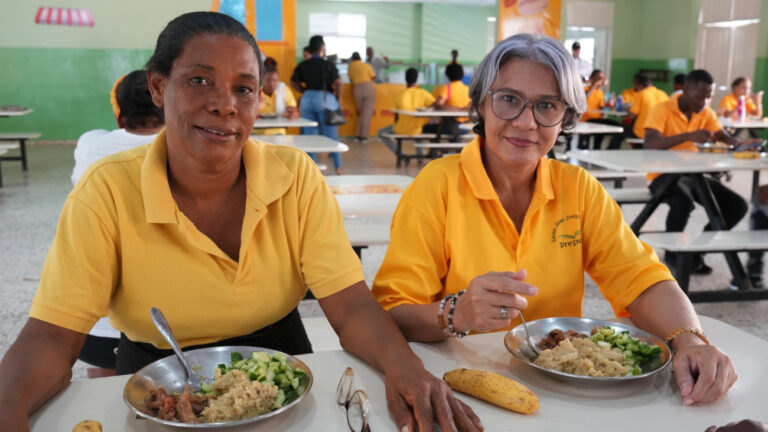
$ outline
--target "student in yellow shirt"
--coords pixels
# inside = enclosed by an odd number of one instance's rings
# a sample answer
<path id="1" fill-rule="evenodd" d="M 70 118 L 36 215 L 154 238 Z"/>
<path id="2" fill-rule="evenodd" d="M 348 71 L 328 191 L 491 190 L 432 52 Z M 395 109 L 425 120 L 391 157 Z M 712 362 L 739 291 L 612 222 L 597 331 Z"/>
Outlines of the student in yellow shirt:
<path id="1" fill-rule="evenodd" d="M 277 69 L 266 68 L 264 74 L 262 85 L 262 91 L 260 96 L 259 117 L 283 117 L 289 119 L 293 119 L 298 118 L 300 114 L 297 107 L 297 103 L 293 94 L 284 83 L 280 82 Z M 286 128 L 265 128 L 263 129 L 255 129 L 254 133 L 258 135 L 286 135 Z"/>
<path id="2" fill-rule="evenodd" d="M 564 128 L 572 127 L 587 105 L 576 66 L 560 42 L 541 35 L 519 34 L 500 42 L 476 68 L 471 85 L 471 114 L 477 136 L 459 155 L 443 157 L 427 164 L 404 193 L 393 218 L 390 244 L 372 289 L 380 304 L 389 311 L 409 341 L 435 342 L 476 332 L 505 330 L 520 323 L 518 311 L 525 311 L 526 320 L 581 315 L 585 271 L 593 278 L 618 316 L 630 316 L 635 325 L 663 338 L 675 335 L 670 342 L 676 353 L 673 368 L 683 404 L 705 403 L 721 397 L 738 378 L 728 356 L 690 332 L 701 327 L 693 306 L 651 248 L 637 239 L 623 218 L 621 210 L 595 178 L 581 168 L 545 157 Z"/>
<path id="3" fill-rule="evenodd" d="M 26 324 L 0 363 L 0 423 L 4 432 L 29 430 L 28 417 L 70 381 L 71 369 L 89 328 L 105 314 L 122 334 L 117 354 L 117 373 L 129 374 L 156 360 L 173 354 L 153 324 L 148 310 L 155 305 L 163 311 L 182 347 L 190 349 L 214 345 L 262 346 L 294 354 L 312 352 L 296 306 L 310 288 L 346 349 L 385 375 L 389 407 L 399 430 L 429 430 L 437 423 L 445 430 L 479 431 L 482 426 L 470 408 L 456 399 L 446 384 L 426 371 L 420 359 L 411 350 L 390 316 L 381 309 L 365 283 L 360 263 L 347 240 L 339 208 L 321 173 L 303 151 L 286 146 L 274 146 L 248 138 L 257 112 L 261 67 L 257 42 L 241 23 L 221 13 L 193 12 L 172 20 L 160 35 L 155 52 L 147 64 L 149 85 L 155 104 L 164 107 L 166 127 L 152 144 L 115 155 L 92 166 L 67 198 Z"/>
<path id="4" fill-rule="evenodd" d="M 665 92 L 653 86 L 651 80 L 646 74 L 638 73 L 634 79 L 634 90 L 632 94 L 632 103 L 629 109 L 628 116 L 630 123 L 624 126 L 624 132 L 613 136 L 609 144 L 609 149 L 619 149 L 623 140 L 627 138 L 643 138 L 645 134 L 644 125 L 651 109 L 659 103 L 669 100 L 669 98 Z"/>
<path id="5" fill-rule="evenodd" d="M 731 83 L 732 93 L 722 98 L 717 109 L 717 115 L 720 117 L 730 117 L 734 119 L 738 119 L 738 112 L 737 110 L 739 98 L 744 97 L 745 101 L 746 115 L 758 117 L 762 118 L 763 114 L 763 105 L 762 100 L 764 91 L 760 91 L 754 95 L 751 93 L 752 89 L 752 83 L 750 79 L 745 77 L 738 77 Z"/>
<path id="6" fill-rule="evenodd" d="M 407 89 L 397 94 L 394 99 L 394 108 L 401 110 L 415 111 L 419 109 L 431 107 L 435 105 L 436 99 L 432 94 L 418 86 L 418 70 L 414 68 L 408 68 L 405 74 Z M 423 132 L 435 132 L 437 127 L 424 129 L 427 125 L 428 119 L 421 117 L 415 117 L 403 115 L 398 115 L 394 124 L 386 127 L 379 130 L 378 135 L 382 142 L 394 153 L 396 153 L 396 143 L 385 135 L 392 134 L 405 134 L 412 135 L 419 134 Z"/>
<path id="7" fill-rule="evenodd" d="M 451 63 L 446 66 L 445 74 L 450 83 L 434 87 L 433 94 L 436 99 L 435 107 L 440 110 L 455 111 L 465 111 L 469 108 L 470 100 L 468 94 L 468 87 L 461 81 L 464 77 L 464 70 L 462 65 L 457 63 Z M 460 118 L 452 118 L 444 119 L 444 125 L 452 135 L 456 135 L 466 133 L 466 131 L 459 130 L 457 123 L 462 123 L 468 120 L 465 116 Z"/>
<path id="8" fill-rule="evenodd" d="M 709 106 L 714 90 L 714 80 L 707 71 L 699 69 L 691 72 L 687 75 L 682 95 L 659 104 L 652 109 L 644 126 L 645 132 L 644 145 L 646 149 L 662 149 L 682 151 L 698 151 L 694 143 L 721 141 L 734 146 L 744 145 L 751 146 L 760 140 L 748 140 L 743 143 L 723 130 L 714 113 Z M 664 200 L 670 207 L 666 220 L 666 232 L 683 231 L 694 208 L 694 202 L 701 202 L 690 177 L 681 176 L 677 182 L 669 186 L 664 196 Z M 707 182 L 721 211 L 725 221 L 726 229 L 730 229 L 738 223 L 747 212 L 747 204 L 741 196 L 713 178 L 706 178 Z M 649 174 L 651 192 L 655 192 L 666 184 L 669 174 Z M 693 264 L 693 272 L 699 274 L 709 274 L 713 271 L 704 261 L 702 256 L 697 256 Z M 664 258 L 669 265 L 676 265 L 676 255 L 667 253 Z M 711 225 L 707 224 L 703 230 L 711 230 Z"/>
<path id="9" fill-rule="evenodd" d="M 351 61 L 348 66 L 348 75 L 353 88 L 354 99 L 359 115 L 357 120 L 356 135 L 356 139 L 361 142 L 366 141 L 369 135 L 370 124 L 373 115 L 376 98 L 376 90 L 373 81 L 376 76 L 370 64 L 362 62 L 359 52 L 354 52 L 351 57 Z"/>
<path id="10" fill-rule="evenodd" d="M 686 74 L 679 73 L 674 76 L 673 81 L 673 92 L 669 96 L 670 98 L 680 94 L 682 94 L 685 82 Z"/>
<path id="11" fill-rule="evenodd" d="M 613 125 L 618 127 L 618 123 L 612 120 L 602 118 L 600 111 L 604 108 L 605 102 L 605 95 L 602 89 L 606 81 L 604 71 L 595 68 L 590 75 L 589 80 L 589 85 L 584 87 L 586 93 L 587 103 L 587 109 L 581 117 L 579 121 Z M 591 137 L 593 140 L 593 149 L 600 149 L 605 135 L 603 134 L 592 134 L 590 135 L 583 135 L 579 137 L 578 147 L 582 149 L 589 149 L 589 143 Z"/>

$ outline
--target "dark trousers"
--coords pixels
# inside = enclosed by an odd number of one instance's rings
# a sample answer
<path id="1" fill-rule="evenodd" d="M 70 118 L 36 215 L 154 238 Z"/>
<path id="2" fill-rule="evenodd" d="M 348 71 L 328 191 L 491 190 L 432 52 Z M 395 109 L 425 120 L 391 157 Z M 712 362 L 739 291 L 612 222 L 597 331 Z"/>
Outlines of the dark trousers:
<path id="1" fill-rule="evenodd" d="M 578 149 L 588 149 L 590 136 L 594 137 L 593 145 L 592 148 L 597 150 L 601 149 L 603 139 L 606 134 L 594 134 L 590 135 L 579 135 Z M 593 119 L 587 120 L 587 122 L 594 123 L 605 124 L 615 126 L 619 126 L 618 122 L 608 119 L 604 119 Z"/>
<path id="2" fill-rule="evenodd" d="M 683 175 L 676 184 L 667 189 L 663 199 L 670 207 L 666 222 L 666 232 L 679 232 L 683 231 L 694 208 L 694 202 L 701 204 L 701 199 L 695 191 L 692 178 Z M 726 229 L 730 229 L 738 223 L 745 215 L 748 209 L 747 202 L 739 195 L 713 178 L 705 177 L 706 181 L 711 189 L 715 200 L 720 208 L 725 221 Z M 655 179 L 649 186 L 652 192 L 656 193 L 660 180 L 666 175 L 662 174 L 659 178 Z M 712 230 L 711 224 L 707 223 L 703 230 Z"/>
<path id="3" fill-rule="evenodd" d="M 747 270 L 748 276 L 752 279 L 762 278 L 763 270 L 763 258 L 764 252 L 760 251 L 754 251 L 748 253 Z M 763 230 L 768 229 L 768 216 L 757 206 L 753 206 L 753 209 L 750 215 L 750 228 L 754 230 Z"/>
<path id="4" fill-rule="evenodd" d="M 119 339 L 116 338 L 87 335 L 86 340 L 80 353 L 78 358 L 85 362 L 98 367 L 109 369 L 115 369 L 116 361 L 116 357 L 115 350 L 118 346 Z"/>
<path id="5" fill-rule="evenodd" d="M 223 340 L 209 344 L 185 347 L 184 351 L 217 346 L 248 346 L 268 348 L 278 350 L 293 355 L 312 353 L 312 348 L 299 314 L 298 307 L 277 322 L 250 334 Z M 152 362 L 174 354 L 171 349 L 164 350 L 147 343 L 134 342 L 129 339 L 123 333 L 119 342 L 116 365 L 116 371 L 117 375 L 134 373 Z"/>

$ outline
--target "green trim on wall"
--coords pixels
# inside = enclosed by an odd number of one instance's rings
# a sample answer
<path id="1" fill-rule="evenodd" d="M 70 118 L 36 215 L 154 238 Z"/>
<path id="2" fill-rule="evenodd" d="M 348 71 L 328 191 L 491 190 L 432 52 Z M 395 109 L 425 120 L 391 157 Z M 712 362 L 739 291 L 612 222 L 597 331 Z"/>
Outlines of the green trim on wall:
<path id="1" fill-rule="evenodd" d="M 686 73 L 693 69 L 694 59 L 677 58 L 654 60 L 624 59 L 619 59 L 613 58 L 611 65 L 611 81 L 609 85 L 611 91 L 615 91 L 617 94 L 623 90 L 632 86 L 634 76 L 640 69 L 650 69 L 669 70 L 668 78 L 668 82 L 654 82 L 655 86 L 667 92 L 671 92 L 673 87 L 672 83 L 674 75 L 678 73 Z"/>
<path id="2" fill-rule="evenodd" d="M 34 109 L 34 113 L 16 118 L 8 118 L 0 120 L 0 131 L 34 131 L 42 133 L 41 140 L 74 140 L 86 131 L 94 129 L 117 129 L 110 102 L 110 92 L 117 78 L 133 70 L 142 68 L 154 50 L 22 48 L 0 48 L 0 80 L 4 85 L 0 86 L 0 105 L 20 105 Z"/>
<path id="3" fill-rule="evenodd" d="M 754 91 L 758 91 L 763 90 L 768 91 L 768 58 L 763 57 L 759 57 L 756 59 L 755 74 L 753 81 L 753 87 Z M 768 100 L 764 97 L 763 103 L 766 104 Z M 768 26 L 768 23 L 765 24 Z"/>

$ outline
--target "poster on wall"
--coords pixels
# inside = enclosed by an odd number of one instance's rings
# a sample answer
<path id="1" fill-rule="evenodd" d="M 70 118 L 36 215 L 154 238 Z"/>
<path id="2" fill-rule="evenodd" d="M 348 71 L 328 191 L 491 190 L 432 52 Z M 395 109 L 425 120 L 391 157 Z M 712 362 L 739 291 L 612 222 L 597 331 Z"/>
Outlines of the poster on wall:
<path id="1" fill-rule="evenodd" d="M 283 6 L 281 1 L 273 0 L 213 0 L 211 10 L 231 16 L 241 22 L 254 36 L 259 42 L 270 41 L 283 41 Z"/>
<path id="2" fill-rule="evenodd" d="M 82 27 L 93 27 L 94 23 L 91 12 L 87 9 L 61 8 L 57 7 L 39 7 L 35 17 L 35 24 L 71 26 Z"/>
<path id="3" fill-rule="evenodd" d="M 499 41 L 515 34 L 524 33 L 542 34 L 560 40 L 560 21 L 562 5 L 562 0 L 500 0 L 499 5 Z"/>

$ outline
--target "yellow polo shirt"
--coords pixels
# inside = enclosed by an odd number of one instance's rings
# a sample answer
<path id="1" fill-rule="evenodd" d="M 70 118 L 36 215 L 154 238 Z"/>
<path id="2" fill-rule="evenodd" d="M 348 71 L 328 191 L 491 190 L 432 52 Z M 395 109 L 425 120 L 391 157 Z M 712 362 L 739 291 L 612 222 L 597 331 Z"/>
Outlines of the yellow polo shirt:
<path id="1" fill-rule="evenodd" d="M 469 91 L 468 86 L 457 80 L 444 85 L 436 86 L 433 91 L 433 95 L 436 98 L 445 97 L 446 99 L 444 105 L 461 108 L 468 108 L 471 101 L 469 97 Z M 459 122 L 464 122 L 469 119 L 465 117 L 455 119 Z"/>
<path id="2" fill-rule="evenodd" d="M 622 101 L 623 105 L 634 105 L 636 92 L 633 87 L 631 87 L 626 89 L 621 92 Z"/>
<path id="3" fill-rule="evenodd" d="M 397 94 L 394 99 L 394 103 L 395 109 L 414 111 L 420 108 L 425 108 L 431 106 L 435 101 L 435 97 L 427 91 L 416 86 L 407 89 Z M 393 130 L 395 134 L 420 134 L 424 125 L 430 120 L 426 118 L 409 116 L 398 114 L 397 120 L 394 125 Z"/>
<path id="4" fill-rule="evenodd" d="M 348 68 L 348 74 L 350 81 L 353 85 L 362 83 L 367 82 L 372 82 L 376 75 L 372 68 L 370 64 L 362 62 L 361 60 L 356 60 L 349 63 Z"/>
<path id="5" fill-rule="evenodd" d="M 601 89 L 597 89 L 587 96 L 587 110 L 582 116 L 580 120 L 585 121 L 592 119 L 598 119 L 603 116 L 599 113 L 591 113 L 588 111 L 598 111 L 602 109 L 604 105 L 605 96 L 603 91 Z M 585 86 L 584 91 L 589 93 L 590 86 Z"/>
<path id="6" fill-rule="evenodd" d="M 320 172 L 304 152 L 288 146 L 275 146 L 249 140 L 243 147 L 242 158 L 247 178 L 247 195 L 238 262 L 226 255 L 178 209 L 168 185 L 166 143 L 164 130 L 153 143 L 111 156 L 92 165 L 65 201 L 55 238 L 47 257 L 29 316 L 85 334 L 101 316 L 109 316 L 111 324 L 134 341 L 151 343 L 161 349 L 169 346 L 155 328 L 148 312 L 153 305 L 162 309 L 182 346 L 209 343 L 250 333 L 278 321 L 298 305 L 309 287 L 317 298 L 326 297 L 364 279 L 359 260 L 351 248 L 345 232 L 339 207 Z"/>
<path id="7" fill-rule="evenodd" d="M 729 111 L 736 110 L 738 106 L 738 98 L 732 93 L 722 98 L 719 104 L 719 108 L 724 108 Z M 747 114 L 752 115 L 756 114 L 757 110 L 757 106 L 756 105 L 751 97 L 747 97 L 745 102 Z M 738 114 L 734 113 L 732 117 L 734 119 L 738 119 Z"/>
<path id="8" fill-rule="evenodd" d="M 530 320 L 556 316 L 581 316 L 586 270 L 597 284 L 617 315 L 625 315 L 625 309 L 648 287 L 658 282 L 673 279 L 666 267 L 660 263 L 652 248 L 638 240 L 624 220 L 620 209 L 597 180 L 580 167 L 545 158 L 539 160 L 533 197 L 525 217 L 522 232 L 518 232 L 499 200 L 482 162 L 483 138 L 476 137 L 459 155 L 443 157 L 428 164 L 405 191 L 394 215 L 389 248 L 373 284 L 373 294 L 387 311 L 401 304 L 427 304 L 466 288 L 474 278 L 492 271 L 527 271 L 526 281 L 539 287 L 539 294 L 529 297 L 525 316 Z"/>
<path id="9" fill-rule="evenodd" d="M 698 113 L 693 113 L 690 120 L 680 111 L 678 103 L 679 95 L 671 97 L 668 101 L 657 104 L 650 112 L 645 122 L 644 129 L 654 129 L 660 132 L 663 138 L 703 129 L 716 133 L 722 129 L 714 112 L 708 106 Z M 668 149 L 668 150 L 697 152 L 699 150 L 692 141 L 686 141 Z M 655 173 L 650 173 L 645 176 L 648 181 L 652 181 L 661 174 Z"/>
<path id="10" fill-rule="evenodd" d="M 277 93 L 275 90 L 272 95 L 269 95 L 264 92 L 261 93 L 259 112 L 260 115 L 276 115 L 276 100 Z M 258 135 L 286 135 L 286 128 L 260 128 L 254 130 L 254 133 Z M 297 102 L 291 90 L 287 88 L 285 90 L 285 107 L 297 107 Z"/>
<path id="11" fill-rule="evenodd" d="M 669 96 L 663 91 L 653 86 L 649 86 L 640 91 L 635 93 L 634 98 L 634 102 L 629 111 L 636 115 L 633 131 L 636 136 L 640 138 L 644 138 L 645 130 L 645 123 L 652 108 L 662 102 L 669 100 Z"/>

